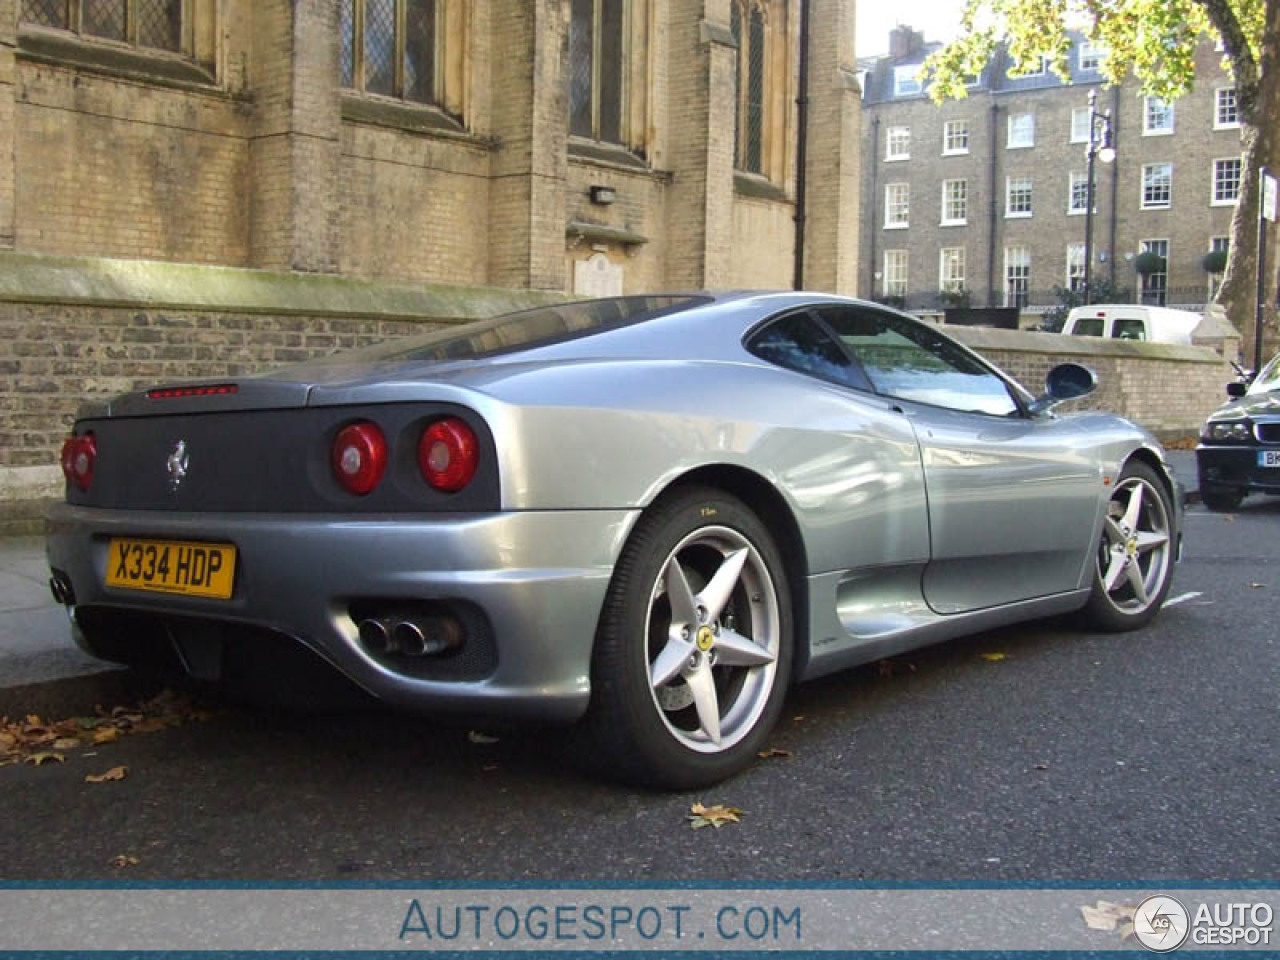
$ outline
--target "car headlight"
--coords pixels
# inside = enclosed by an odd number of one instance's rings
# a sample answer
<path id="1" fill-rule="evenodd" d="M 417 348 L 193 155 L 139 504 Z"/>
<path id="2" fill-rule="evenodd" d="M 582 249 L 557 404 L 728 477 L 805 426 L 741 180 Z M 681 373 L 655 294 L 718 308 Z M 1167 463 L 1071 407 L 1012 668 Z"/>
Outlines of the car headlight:
<path id="1" fill-rule="evenodd" d="M 1249 424 L 1245 421 L 1225 421 L 1206 423 L 1205 438 L 1216 441 L 1246 442 L 1251 439 Z"/>

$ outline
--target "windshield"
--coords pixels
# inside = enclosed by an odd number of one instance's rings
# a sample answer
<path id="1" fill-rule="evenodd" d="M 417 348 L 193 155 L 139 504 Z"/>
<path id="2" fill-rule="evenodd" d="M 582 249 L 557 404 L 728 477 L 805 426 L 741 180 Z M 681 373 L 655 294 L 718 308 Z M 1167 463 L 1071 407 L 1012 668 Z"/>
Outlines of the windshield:
<path id="1" fill-rule="evenodd" d="M 1280 389 L 1280 354 L 1276 354 L 1255 379 L 1247 392 L 1251 395 L 1260 394 Z"/>
<path id="2" fill-rule="evenodd" d="M 678 312 L 711 301 L 709 297 L 677 296 L 627 296 L 615 298 L 572 302 L 522 311 L 462 325 L 455 325 L 421 336 L 390 340 L 363 350 L 335 354 L 321 362 L 345 364 L 353 362 L 398 362 L 415 364 L 484 358 L 563 342 L 600 333 Z"/>

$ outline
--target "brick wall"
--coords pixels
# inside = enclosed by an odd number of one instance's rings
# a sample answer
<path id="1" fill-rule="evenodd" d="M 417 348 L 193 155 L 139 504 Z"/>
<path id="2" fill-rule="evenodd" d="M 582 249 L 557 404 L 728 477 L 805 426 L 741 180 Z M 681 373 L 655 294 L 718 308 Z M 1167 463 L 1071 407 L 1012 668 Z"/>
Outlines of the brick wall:
<path id="1" fill-rule="evenodd" d="M 2 303 L 0 307 L 0 339 L 6 343 L 5 359 L 0 360 L 0 467 L 24 467 L 56 464 L 57 453 L 81 403 L 146 386 L 200 377 L 236 377 L 440 326 L 429 321 L 353 319 L 207 312 Z"/>

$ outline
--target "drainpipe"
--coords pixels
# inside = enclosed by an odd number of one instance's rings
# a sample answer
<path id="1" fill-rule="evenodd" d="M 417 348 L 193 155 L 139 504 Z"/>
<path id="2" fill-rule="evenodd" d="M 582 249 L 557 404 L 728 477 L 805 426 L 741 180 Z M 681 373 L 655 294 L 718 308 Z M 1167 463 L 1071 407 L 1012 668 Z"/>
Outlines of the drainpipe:
<path id="1" fill-rule="evenodd" d="M 804 261 L 806 210 L 807 119 L 808 105 L 809 44 L 810 9 L 808 0 L 800 0 L 799 76 L 797 107 L 796 191 L 795 204 L 794 276 L 793 281 L 794 289 L 799 290 L 804 288 Z"/>
<path id="2" fill-rule="evenodd" d="M 881 117 L 877 114 L 872 117 L 871 130 L 871 155 L 869 185 L 870 193 L 867 206 L 870 212 L 869 220 L 869 249 L 867 277 L 866 299 L 870 300 L 875 298 L 875 268 L 877 264 L 877 244 L 879 219 L 877 214 L 879 157 L 878 150 Z"/>
<path id="3" fill-rule="evenodd" d="M 989 145 L 988 259 L 987 272 L 988 306 L 994 308 L 1003 302 L 1002 298 L 997 296 L 996 277 L 996 239 L 998 198 L 998 129 L 999 107 L 994 100 L 990 108 Z"/>

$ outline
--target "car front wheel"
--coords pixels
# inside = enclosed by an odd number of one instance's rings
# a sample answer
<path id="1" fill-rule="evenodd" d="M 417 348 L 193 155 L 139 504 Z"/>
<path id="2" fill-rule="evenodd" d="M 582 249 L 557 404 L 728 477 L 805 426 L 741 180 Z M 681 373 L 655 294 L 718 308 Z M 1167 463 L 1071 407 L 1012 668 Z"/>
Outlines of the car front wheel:
<path id="1" fill-rule="evenodd" d="M 710 785 L 748 765 L 778 717 L 789 680 L 793 644 L 791 603 L 784 565 L 772 537 L 756 515 L 738 499 L 713 489 L 697 487 L 675 492 L 645 512 L 617 564 L 599 624 L 592 664 L 592 702 L 582 730 L 594 765 L 635 784 L 685 790 Z"/>
<path id="2" fill-rule="evenodd" d="M 1176 532 L 1173 524 L 1174 510 L 1168 488 L 1150 467 L 1140 462 L 1130 462 L 1118 478 L 1109 501 L 1101 539 L 1096 552 L 1092 594 L 1084 612 L 1091 626 L 1106 631 L 1115 632 L 1136 629 L 1149 621 L 1163 604 L 1171 583 L 1176 549 Z"/>

